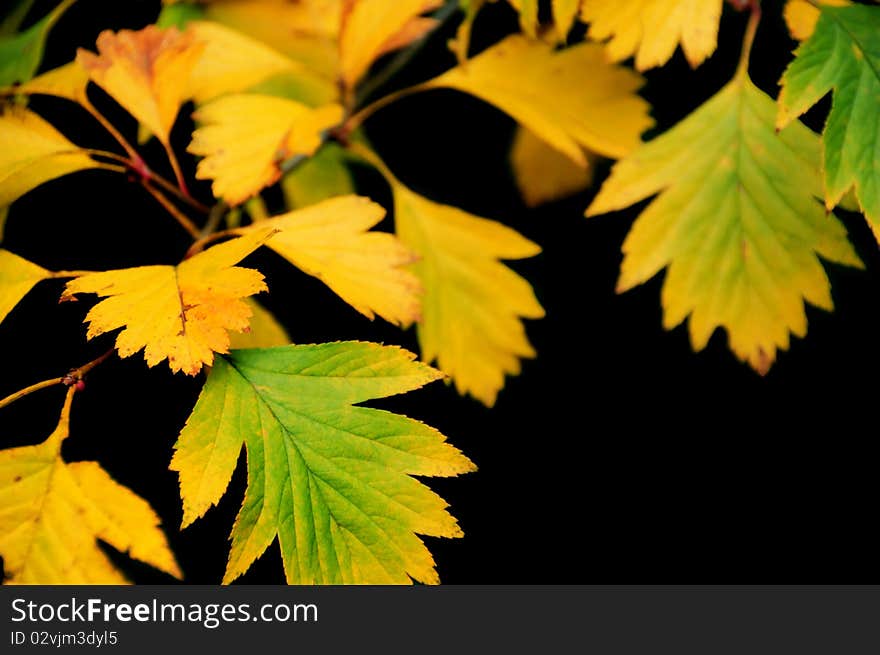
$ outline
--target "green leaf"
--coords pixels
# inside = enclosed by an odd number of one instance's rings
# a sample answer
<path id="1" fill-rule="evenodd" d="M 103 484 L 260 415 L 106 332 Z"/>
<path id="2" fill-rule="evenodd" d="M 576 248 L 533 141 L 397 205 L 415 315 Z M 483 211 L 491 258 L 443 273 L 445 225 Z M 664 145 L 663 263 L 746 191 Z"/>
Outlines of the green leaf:
<path id="1" fill-rule="evenodd" d="M 413 360 L 414 355 L 398 348 L 358 342 L 346 342 L 236 351 L 226 357 L 218 357 L 193 412 L 179 438 L 170 468 L 179 472 L 185 527 L 201 516 L 225 493 L 243 443 L 247 447 L 248 489 L 232 532 L 232 546 L 224 583 L 239 577 L 278 536 L 287 579 L 291 584 L 338 583 L 410 583 L 410 578 L 427 583 L 439 582 L 431 555 L 417 534 L 458 538 L 462 533 L 443 500 L 411 476 L 452 476 L 474 470 L 474 465 L 434 429 L 401 415 L 353 405 L 418 388 L 442 376 L 439 372 Z"/>
<path id="2" fill-rule="evenodd" d="M 289 209 L 305 207 L 333 197 L 347 195 L 355 193 L 354 183 L 346 163 L 346 151 L 340 146 L 333 143 L 326 144 L 311 157 L 305 160 L 282 178 L 281 187 Z"/>
<path id="3" fill-rule="evenodd" d="M 0 87 L 9 86 L 15 83 L 22 83 L 32 78 L 36 72 L 42 60 L 46 40 L 51 30 L 66 10 L 73 4 L 76 0 L 64 0 L 42 19 L 21 33 L 7 36 L 0 36 Z"/>
<path id="4" fill-rule="evenodd" d="M 662 293 L 663 325 L 669 330 L 690 316 L 689 329 L 694 350 L 702 349 L 718 326 L 727 328 L 732 352 L 764 374 L 775 360 L 777 349 L 787 349 L 790 333 L 803 337 L 808 329 L 803 300 L 830 311 L 833 307 L 829 282 L 818 257 L 853 266 L 862 266 L 848 241 L 844 227 L 833 215 L 828 215 L 816 199 L 821 196 L 820 141 L 814 133 L 797 120 L 777 134 L 774 128 L 775 103 L 742 73 L 678 125 L 617 163 L 588 211 L 587 216 L 620 209 L 660 193 L 635 222 L 623 246 L 624 256 L 618 287 L 621 292 L 643 283 L 668 266 Z"/>
<path id="5" fill-rule="evenodd" d="M 860 5 L 837 7 L 820 5 L 821 14 L 812 36 L 797 49 L 795 58 L 783 74 L 777 126 L 784 127 L 815 104 L 830 91 L 834 90 L 834 101 L 824 131 L 825 206 L 830 209 L 838 205 L 846 193 L 853 187 L 861 208 L 875 229 L 880 228 L 880 110 L 880 8 Z"/>
<path id="6" fill-rule="evenodd" d="M 177 3 L 163 6 L 156 21 L 156 25 L 161 28 L 174 27 L 183 30 L 189 22 L 204 19 L 204 9 L 198 5 L 182 2 Z"/>

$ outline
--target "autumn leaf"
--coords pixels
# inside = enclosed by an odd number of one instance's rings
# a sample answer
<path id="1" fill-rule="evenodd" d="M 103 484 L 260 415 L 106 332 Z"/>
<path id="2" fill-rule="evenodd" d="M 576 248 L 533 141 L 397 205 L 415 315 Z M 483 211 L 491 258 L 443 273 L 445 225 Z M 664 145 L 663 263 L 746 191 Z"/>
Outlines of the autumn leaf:
<path id="1" fill-rule="evenodd" d="M 11 106 L 0 112 L 0 141 L 4 145 L 0 152 L 0 207 L 6 206 L 22 195 L 49 180 L 78 171 L 103 166 L 91 158 L 38 115 L 22 107 Z"/>
<path id="2" fill-rule="evenodd" d="M 232 545 L 224 583 L 241 576 L 278 536 L 287 581 L 292 584 L 407 584 L 411 579 L 426 583 L 439 582 L 432 557 L 418 535 L 460 537 L 462 533 L 443 500 L 411 476 L 453 476 L 473 471 L 475 466 L 434 429 L 401 415 L 355 405 L 367 400 L 386 397 L 418 388 L 440 377 L 436 371 L 413 360 L 414 355 L 398 348 L 358 342 L 342 342 L 233 352 L 229 357 L 219 357 L 177 443 L 170 468 L 179 472 L 185 527 L 204 514 L 225 492 L 244 443 L 248 452 L 248 489 L 232 532 Z"/>
<path id="3" fill-rule="evenodd" d="M 821 14 L 812 36 L 797 49 L 795 58 L 785 71 L 781 80 L 777 128 L 786 126 L 833 90 L 834 100 L 823 133 L 824 152 L 823 163 L 826 208 L 830 209 L 838 205 L 847 192 L 854 189 L 860 206 L 876 233 L 880 228 L 880 179 L 877 166 L 880 161 L 880 131 L 877 126 L 880 108 L 880 7 L 855 5 L 847 7 L 821 6 Z"/>
<path id="4" fill-rule="evenodd" d="M 168 144 L 171 130 L 181 104 L 188 96 L 190 75 L 202 55 L 203 47 L 190 32 L 182 33 L 175 28 L 161 29 L 151 25 L 139 31 L 121 30 L 117 33 L 107 30 L 99 35 L 97 41 L 98 56 L 82 48 L 77 51 L 77 61 L 88 73 L 92 81 L 99 85 L 164 144 Z"/>
<path id="5" fill-rule="evenodd" d="M 64 98 L 84 105 L 88 103 L 86 91 L 89 80 L 88 73 L 75 61 L 43 73 L 15 89 L 20 93 L 27 94 L 44 94 Z"/>
<path id="6" fill-rule="evenodd" d="M 545 314 L 528 282 L 498 260 L 529 258 L 541 252 L 540 247 L 501 223 L 473 215 L 455 207 L 434 202 L 414 192 L 400 182 L 375 153 L 360 144 L 354 144 L 355 151 L 384 175 L 393 190 L 396 233 L 401 241 L 420 257 L 411 267 L 424 286 L 421 319 L 416 326 L 423 360 L 430 363 L 436 360 L 439 368 L 451 377 L 459 393 L 471 395 L 489 407 L 493 405 L 507 375 L 517 375 L 520 371 L 520 358 L 532 358 L 536 354 L 528 340 L 521 318 L 540 319 Z"/>
<path id="7" fill-rule="evenodd" d="M 679 43 L 690 65 L 695 68 L 711 55 L 716 49 L 723 0 L 582 0 L 581 19 L 590 24 L 588 36 L 595 41 L 608 41 L 607 51 L 613 61 L 620 61 L 634 55 L 636 69 L 641 71 L 665 64 L 672 56 Z"/>
<path id="8" fill-rule="evenodd" d="M 251 311 L 242 298 L 267 290 L 259 271 L 233 266 L 272 236 L 273 230 L 269 228 L 229 241 L 189 258 L 177 266 L 147 266 L 89 274 L 68 282 L 63 297 L 69 298 L 82 293 L 94 293 L 105 299 L 94 306 L 86 316 L 88 339 L 123 327 L 115 342 L 120 357 L 127 357 L 143 349 L 147 365 L 151 367 L 167 358 L 171 369 L 193 375 L 214 361 L 214 352 L 227 353 L 230 345 L 228 330 L 242 331 L 247 328 Z"/>
<path id="9" fill-rule="evenodd" d="M 280 184 L 287 206 L 292 209 L 305 207 L 333 197 L 353 194 L 355 190 L 354 182 L 345 162 L 347 155 L 342 147 L 334 143 L 326 143 L 313 155 L 295 167 L 283 177 Z"/>
<path id="10" fill-rule="evenodd" d="M 469 53 L 472 29 L 477 16 L 487 0 L 459 0 L 460 7 L 464 12 L 464 17 L 457 30 L 455 38 L 449 41 L 449 47 L 456 56 L 459 64 L 463 64 L 467 59 Z"/>
<path id="11" fill-rule="evenodd" d="M 52 273 L 4 249 L 0 249 L 0 322 L 2 322 L 11 311 L 38 282 L 51 277 Z"/>
<path id="12" fill-rule="evenodd" d="M 230 350 L 249 348 L 265 348 L 290 344 L 291 340 L 286 330 L 269 310 L 264 307 L 252 297 L 244 298 L 245 303 L 251 311 L 248 328 L 241 332 L 230 332 Z"/>
<path id="13" fill-rule="evenodd" d="M 521 28 L 524 34 L 533 39 L 537 37 L 539 26 L 538 14 L 539 4 L 538 0 L 508 0 L 509 2 L 519 14 Z"/>
<path id="14" fill-rule="evenodd" d="M 557 34 L 557 38 L 560 43 L 565 43 L 570 32 L 579 14 L 582 2 L 582 0 L 552 0 L 551 4 L 555 29 Z"/>
<path id="15" fill-rule="evenodd" d="M 322 133 L 341 122 L 343 114 L 342 108 L 335 104 L 313 108 L 292 100 L 254 94 L 237 94 L 223 97 L 200 108 L 195 116 L 202 126 L 195 131 L 188 151 L 206 157 L 198 165 L 196 177 L 200 179 L 212 179 L 214 195 L 232 205 L 239 204 L 265 187 L 274 183 L 281 177 L 284 162 L 298 156 L 308 156 L 315 152 L 323 141 Z"/>
<path id="16" fill-rule="evenodd" d="M 808 39 L 812 34 L 820 15 L 819 9 L 806 0 L 787 0 L 784 10 L 784 17 L 792 37 L 800 41 Z M 848 6 L 852 4 L 849 0 L 818 0 L 822 4 L 833 6 Z"/>
<path id="17" fill-rule="evenodd" d="M 17 83 L 22 83 L 32 78 L 38 69 L 42 60 L 46 41 L 50 32 L 61 17 L 76 0 L 62 0 L 54 9 L 41 19 L 20 33 L 8 35 L 0 35 L 0 87 L 7 86 Z"/>
<path id="18" fill-rule="evenodd" d="M 515 133 L 510 154 L 510 161 L 515 180 L 526 204 L 531 207 L 563 198 L 583 190 L 591 184 L 593 177 L 593 157 L 587 152 L 587 167 L 582 168 L 524 128 L 518 128 Z"/>
<path id="19" fill-rule="evenodd" d="M 369 230 L 385 217 L 385 209 L 365 198 L 356 196 L 346 196 L 327 200 L 307 208 L 293 211 L 236 231 L 241 235 L 269 227 L 278 231 L 266 245 L 305 272 L 318 278 L 358 311 L 372 320 L 376 313 L 394 324 L 408 324 L 419 318 L 421 286 L 417 278 L 402 267 L 415 261 L 415 255 L 392 234 Z"/>
<path id="20" fill-rule="evenodd" d="M 441 2 L 437 0 L 398 0 L 391 2 L 384 0 L 345 0 L 339 37 L 340 77 L 349 89 L 364 75 L 372 63 L 381 55 L 403 46 L 415 39 L 424 36 L 425 29 L 434 25 L 419 19 L 420 15 L 439 6 Z"/>
<path id="21" fill-rule="evenodd" d="M 192 98 L 198 103 L 205 102 L 223 94 L 243 91 L 264 80 L 280 73 L 294 71 L 299 74 L 306 74 L 303 66 L 260 42 L 221 25 L 205 21 L 195 21 L 188 24 L 186 34 L 203 46 L 203 51 L 195 63 L 189 76 L 185 97 Z"/>
<path id="22" fill-rule="evenodd" d="M 559 51 L 549 45 L 514 35 L 493 46 L 467 62 L 426 83 L 425 88 L 450 87 L 478 97 L 506 112 L 525 127 L 583 168 L 588 164 L 583 149 L 614 158 L 624 156 L 640 143 L 640 134 L 654 123 L 648 115 L 649 105 L 636 94 L 643 78 L 627 69 L 607 63 L 602 48 L 593 44 L 581 44 Z"/>
<path id="23" fill-rule="evenodd" d="M 650 279 L 664 267 L 669 267 L 662 290 L 663 326 L 672 329 L 690 315 L 689 330 L 693 349 L 702 350 L 717 326 L 726 328 L 733 353 L 764 374 L 775 360 L 777 349 L 788 349 L 790 332 L 803 338 L 807 329 L 804 300 L 829 311 L 833 308 L 828 279 L 818 258 L 853 266 L 862 265 L 847 239 L 844 227 L 833 215 L 827 215 L 816 199 L 821 196 L 820 145 L 816 135 L 797 120 L 778 134 L 774 130 L 775 103 L 742 73 L 678 125 L 616 164 L 586 215 L 590 216 L 624 208 L 659 193 L 636 221 L 626 239 L 618 290 L 625 291 Z"/>
<path id="24" fill-rule="evenodd" d="M 178 578 L 183 577 L 160 527 L 160 519 L 146 501 L 113 480 L 97 462 L 64 462 L 61 457 L 61 445 L 68 435 L 71 402 L 75 390 L 71 387 L 68 392 L 58 425 L 51 435 L 41 444 L 0 451 L 0 551 L 8 584 L 123 584 L 128 581 L 98 545 L 99 539 L 134 558 Z"/>

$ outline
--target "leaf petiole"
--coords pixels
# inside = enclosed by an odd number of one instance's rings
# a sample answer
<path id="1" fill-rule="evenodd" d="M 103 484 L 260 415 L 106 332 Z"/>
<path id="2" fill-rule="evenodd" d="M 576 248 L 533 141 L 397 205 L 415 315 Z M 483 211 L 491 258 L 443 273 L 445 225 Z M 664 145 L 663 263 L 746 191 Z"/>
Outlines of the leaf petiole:
<path id="1" fill-rule="evenodd" d="M 70 387 L 74 386 L 84 378 L 86 374 L 105 361 L 114 353 L 115 349 L 111 348 L 99 357 L 77 368 L 70 370 L 66 375 L 45 380 L 38 382 L 13 393 L 0 400 L 0 409 L 30 394 L 40 390 L 61 384 Z"/>

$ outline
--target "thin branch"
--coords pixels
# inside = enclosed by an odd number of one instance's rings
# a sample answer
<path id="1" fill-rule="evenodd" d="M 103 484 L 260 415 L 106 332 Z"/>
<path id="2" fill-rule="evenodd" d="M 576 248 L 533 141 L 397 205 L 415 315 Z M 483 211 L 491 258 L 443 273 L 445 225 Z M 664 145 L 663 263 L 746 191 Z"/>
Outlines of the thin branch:
<path id="1" fill-rule="evenodd" d="M 744 35 L 742 49 L 736 75 L 739 79 L 747 76 L 751 52 L 758 26 L 760 22 L 762 13 L 759 0 L 750 0 L 750 8 L 751 12 L 746 30 Z"/>
<path id="2" fill-rule="evenodd" d="M 352 132 L 377 111 L 391 104 L 400 99 L 431 88 L 426 83 L 422 83 L 405 88 L 382 97 L 364 107 L 347 119 L 343 124 L 343 131 L 347 134 Z"/>
<path id="3" fill-rule="evenodd" d="M 72 369 L 64 376 L 48 379 L 31 385 L 13 393 L 6 397 L 0 400 L 0 409 L 26 396 L 39 390 L 62 384 L 69 387 L 74 385 L 81 380 L 92 370 L 104 362 L 116 351 L 113 347 L 99 357 L 79 367 Z"/>

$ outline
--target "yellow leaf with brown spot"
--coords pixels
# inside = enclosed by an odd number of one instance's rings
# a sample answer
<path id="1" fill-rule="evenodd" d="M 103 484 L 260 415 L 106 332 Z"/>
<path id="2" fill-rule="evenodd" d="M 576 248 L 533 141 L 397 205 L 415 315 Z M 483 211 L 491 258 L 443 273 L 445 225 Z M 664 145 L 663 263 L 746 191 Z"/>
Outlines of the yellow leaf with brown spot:
<path id="1" fill-rule="evenodd" d="M 191 32 L 182 33 L 174 27 L 163 29 L 151 25 L 139 31 L 121 30 L 115 33 L 108 30 L 101 33 L 97 40 L 98 55 L 80 48 L 77 53 L 77 60 L 88 73 L 92 81 L 99 85 L 132 115 L 147 127 L 162 143 L 167 144 L 171 129 L 183 101 L 187 98 L 190 76 L 200 57 L 204 47 Z"/>
<path id="2" fill-rule="evenodd" d="M 124 327 L 117 337 L 116 346 L 120 357 L 127 357 L 143 349 L 146 362 L 151 367 L 167 358 L 172 370 L 194 375 L 214 361 L 214 352 L 227 353 L 230 345 L 228 331 L 243 331 L 248 327 L 251 310 L 242 299 L 267 289 L 262 276 L 257 270 L 234 266 L 272 236 L 274 230 L 267 228 L 224 243 L 196 255 L 176 266 L 147 266 L 89 274 L 68 282 L 63 297 L 68 298 L 84 293 L 94 293 L 105 299 L 94 306 L 86 316 L 88 339 Z"/>
<path id="3" fill-rule="evenodd" d="M 510 154 L 510 162 L 514 177 L 525 202 L 530 207 L 535 207 L 541 204 L 564 198 L 588 187 L 593 179 L 594 156 L 586 152 L 587 164 L 586 168 L 575 165 L 571 160 L 552 148 L 525 128 L 518 128 L 514 136 Z"/>
<path id="4" fill-rule="evenodd" d="M 623 67 L 608 63 L 600 45 L 584 43 L 557 52 L 551 45 L 514 35 L 489 48 L 467 62 L 426 83 L 425 87 L 449 87 L 471 94 L 501 109 L 550 145 L 582 167 L 587 165 L 584 149 L 617 159 L 640 145 L 640 134 L 654 123 L 648 114 L 649 105 L 635 93 L 643 83 L 641 76 Z"/>
<path id="5" fill-rule="evenodd" d="M 196 177 L 200 179 L 212 179 L 214 195 L 232 205 L 241 203 L 281 177 L 284 162 L 298 156 L 312 155 L 321 144 L 323 132 L 338 124 L 344 115 L 341 106 L 334 104 L 313 108 L 292 100 L 256 94 L 237 94 L 222 97 L 200 108 L 195 117 L 203 125 L 194 132 L 188 151 L 205 157 L 198 165 Z"/>
<path id="6" fill-rule="evenodd" d="M 49 180 L 74 172 L 101 166 L 38 115 L 22 107 L 10 106 L 0 113 L 0 141 L 3 145 L 0 151 L 0 207 L 6 206 L 27 192 Z"/>
<path id="7" fill-rule="evenodd" d="M 5 249 L 0 249 L 0 322 L 2 322 L 11 311 L 38 282 L 50 278 L 52 273 Z"/>
<path id="8" fill-rule="evenodd" d="M 57 427 L 45 441 L 39 444 L 0 451 L 0 550 L 8 583 L 56 585 L 69 584 L 126 584 L 128 580 L 100 548 L 99 539 L 134 558 L 178 578 L 182 575 L 160 526 L 160 519 L 146 501 L 112 479 L 96 461 L 67 463 L 61 459 L 61 446 L 69 431 L 70 408 L 74 390 L 70 387 Z"/>
<path id="9" fill-rule="evenodd" d="M 421 285 L 417 277 L 403 267 L 414 262 L 417 257 L 392 234 L 369 230 L 385 217 L 385 209 L 366 198 L 350 195 L 328 200 L 260 222 L 251 227 L 240 229 L 236 233 L 245 234 L 270 227 L 279 231 L 266 245 L 305 272 L 323 281 L 344 300 L 371 320 L 377 314 L 394 324 L 409 324 L 419 318 Z"/>
<path id="10" fill-rule="evenodd" d="M 612 60 L 620 61 L 635 55 L 635 66 L 639 71 L 666 64 L 680 44 L 690 65 L 696 67 L 711 55 L 716 49 L 723 0 L 582 0 L 581 19 L 591 24 L 587 36 L 596 41 L 608 41 L 607 50 Z"/>
<path id="11" fill-rule="evenodd" d="M 342 25 L 339 38 L 340 68 L 341 79 L 350 88 L 359 80 L 377 58 L 383 54 L 409 43 L 403 36 L 418 37 L 423 36 L 422 31 L 413 27 L 413 23 L 420 15 L 437 7 L 440 3 L 436 0 L 398 0 L 391 2 L 384 0 L 345 0 L 342 15 Z"/>

